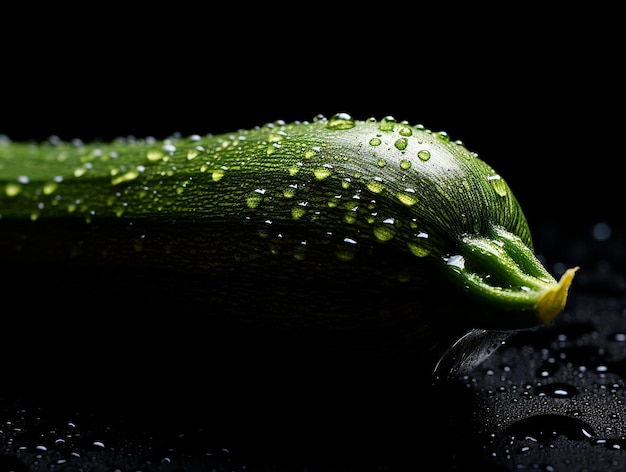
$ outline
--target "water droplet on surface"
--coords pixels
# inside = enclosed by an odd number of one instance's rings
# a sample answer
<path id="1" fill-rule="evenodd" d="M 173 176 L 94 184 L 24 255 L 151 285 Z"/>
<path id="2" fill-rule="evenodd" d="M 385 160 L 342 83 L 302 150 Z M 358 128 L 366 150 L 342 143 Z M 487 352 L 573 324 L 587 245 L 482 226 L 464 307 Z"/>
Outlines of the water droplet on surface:
<path id="1" fill-rule="evenodd" d="M 387 162 L 386 160 L 381 158 L 377 160 L 377 164 L 380 168 L 384 168 L 387 164 Z"/>
<path id="2" fill-rule="evenodd" d="M 142 252 L 144 248 L 145 235 L 139 236 L 141 237 L 136 238 L 134 242 L 133 247 L 136 252 Z"/>
<path id="3" fill-rule="evenodd" d="M 310 159 L 316 156 L 320 149 L 319 147 L 315 147 L 312 149 L 308 150 L 304 152 L 304 156 L 306 159 Z"/>
<path id="4" fill-rule="evenodd" d="M 18 184 L 14 183 L 7 183 L 5 187 L 5 194 L 9 197 L 14 197 L 20 194 L 22 190 L 22 186 Z"/>
<path id="5" fill-rule="evenodd" d="M 612 333 L 608 339 L 612 340 L 613 341 L 621 343 L 625 343 L 626 341 L 626 332 L 620 332 L 622 331 L 618 332 Z"/>
<path id="6" fill-rule="evenodd" d="M 407 246 L 410 252 L 414 255 L 418 257 L 425 257 L 429 255 L 430 254 L 430 250 L 414 242 L 409 242 L 408 241 Z"/>
<path id="7" fill-rule="evenodd" d="M 127 207 L 125 206 L 127 205 L 122 205 L 114 209 L 114 212 L 117 217 L 122 217 Z"/>
<path id="8" fill-rule="evenodd" d="M 487 179 L 491 184 L 496 192 L 499 196 L 504 197 L 507 195 L 507 186 L 505 182 L 501 177 L 501 176 L 496 174 L 491 176 L 487 177 Z"/>
<path id="9" fill-rule="evenodd" d="M 353 128 L 355 125 L 353 118 L 349 114 L 345 113 L 338 113 L 331 117 L 328 121 L 326 125 L 327 128 L 333 130 L 344 130 Z"/>
<path id="10" fill-rule="evenodd" d="M 405 127 L 400 128 L 399 133 L 400 135 L 408 137 L 412 135 L 412 129 L 409 127 L 407 126 L 403 126 Z"/>
<path id="11" fill-rule="evenodd" d="M 396 196 L 400 202 L 407 206 L 411 206 L 417 203 L 417 198 L 413 189 L 407 188 L 404 193 L 398 193 Z"/>
<path id="12" fill-rule="evenodd" d="M 367 183 L 367 187 L 371 192 L 379 194 L 384 188 L 384 186 L 380 177 L 375 177 L 375 178 Z"/>
<path id="13" fill-rule="evenodd" d="M 400 168 L 403 170 L 407 170 L 411 168 L 411 162 L 408 160 L 404 159 L 400 161 Z"/>
<path id="14" fill-rule="evenodd" d="M 270 143 L 266 149 L 266 153 L 268 156 L 273 155 L 276 151 L 280 149 L 281 147 L 279 143 Z"/>
<path id="15" fill-rule="evenodd" d="M 396 119 L 392 116 L 387 116 L 382 119 L 378 128 L 382 131 L 393 131 L 397 123 Z"/>
<path id="16" fill-rule="evenodd" d="M 278 132 L 269 133 L 271 134 L 268 137 L 268 142 L 271 143 L 278 143 L 282 141 L 284 139 L 285 133 L 280 131 L 276 131 Z"/>
<path id="17" fill-rule="evenodd" d="M 441 132 L 436 133 L 437 137 L 442 141 L 447 143 L 450 142 L 450 138 L 447 132 L 443 131 L 439 131 Z"/>
<path id="18" fill-rule="evenodd" d="M 112 176 L 111 181 L 112 185 L 118 185 L 118 184 L 131 181 L 137 178 L 140 174 L 137 169 L 132 169 L 122 173 L 117 173 L 112 171 Z"/>
<path id="19" fill-rule="evenodd" d="M 385 242 L 390 240 L 394 238 L 397 233 L 397 230 L 395 226 L 395 221 L 392 217 L 383 221 L 381 225 L 376 226 L 373 231 L 375 236 L 378 241 Z"/>
<path id="20" fill-rule="evenodd" d="M 354 259 L 356 255 L 356 248 L 357 242 L 350 238 L 345 238 L 342 243 L 338 244 L 335 249 L 335 254 L 339 260 L 344 261 L 349 261 Z"/>
<path id="21" fill-rule="evenodd" d="M 166 142 L 162 147 L 161 149 L 166 152 L 171 154 L 175 152 L 176 151 L 176 147 L 171 143 L 170 142 Z"/>
<path id="22" fill-rule="evenodd" d="M 357 216 L 356 207 L 355 209 L 346 213 L 343 218 L 343 221 L 349 224 L 355 224 L 357 220 Z"/>
<path id="23" fill-rule="evenodd" d="M 550 383 L 552 384 L 540 385 L 535 388 L 534 393 L 539 396 L 549 396 L 555 398 L 569 398 L 578 395 L 579 393 L 578 389 L 572 385 L 564 383 Z"/>
<path id="24" fill-rule="evenodd" d="M 341 200 L 342 196 L 340 195 L 336 195 L 329 200 L 328 200 L 327 204 L 329 208 L 336 208 Z"/>
<path id="25" fill-rule="evenodd" d="M 299 171 L 303 164 L 301 162 L 297 162 L 297 163 L 291 166 L 290 166 L 288 171 L 290 176 L 295 176 Z"/>
<path id="26" fill-rule="evenodd" d="M 215 183 L 216 182 L 220 180 L 224 177 L 225 174 L 225 170 L 221 168 L 219 169 L 217 169 L 212 172 L 212 179 Z"/>
<path id="27" fill-rule="evenodd" d="M 302 241 L 300 245 L 295 248 L 293 254 L 295 259 L 301 261 L 305 259 L 306 257 L 306 241 Z"/>
<path id="28" fill-rule="evenodd" d="M 264 198 L 265 189 L 256 189 L 247 196 L 246 203 L 249 209 L 253 209 L 259 206 L 262 202 Z"/>
<path id="29" fill-rule="evenodd" d="M 427 150 L 419 150 L 417 154 L 418 158 L 423 161 L 427 161 L 430 159 L 431 155 L 429 151 Z"/>
<path id="30" fill-rule="evenodd" d="M 164 155 L 161 151 L 157 150 L 150 150 L 149 152 L 148 150 L 146 157 L 149 162 L 156 162 L 162 159 L 163 159 Z"/>
<path id="31" fill-rule="evenodd" d="M 461 269 L 464 269 L 465 265 L 465 260 L 463 256 L 461 255 L 452 255 L 446 259 L 446 264 L 450 266 L 457 267 Z"/>
<path id="32" fill-rule="evenodd" d="M 591 425 L 579 419 L 557 414 L 541 414 L 517 420 L 505 429 L 504 433 L 514 439 L 523 440 L 531 440 L 534 442 L 548 442 L 555 439 L 558 436 L 564 436 L 571 440 L 589 440 L 595 437 L 595 433 Z"/>
<path id="33" fill-rule="evenodd" d="M 397 275 L 397 280 L 402 283 L 406 283 L 410 281 L 411 279 L 412 278 L 410 273 L 408 272 L 399 272 Z"/>
<path id="34" fill-rule="evenodd" d="M 304 205 L 300 205 L 292 208 L 291 213 L 292 217 L 294 220 L 298 220 L 302 218 L 306 213 L 306 208 L 305 210 Z"/>
<path id="35" fill-rule="evenodd" d="M 540 378 L 546 378 L 554 376 L 560 369 L 560 365 L 553 361 L 551 362 L 546 362 L 541 365 L 536 371 L 536 376 Z"/>
<path id="36" fill-rule="evenodd" d="M 328 165 L 324 165 L 324 166 L 316 168 L 313 172 L 316 179 L 318 180 L 322 180 L 328 177 L 332 174 L 332 166 Z"/>
<path id="37" fill-rule="evenodd" d="M 283 190 L 283 196 L 286 198 L 291 198 L 295 197 L 297 190 L 297 185 L 294 184 L 289 186 Z"/>
<path id="38" fill-rule="evenodd" d="M 394 146 L 399 150 L 404 150 L 407 148 L 408 144 L 408 140 L 405 138 L 399 138 L 394 142 Z"/>
<path id="39" fill-rule="evenodd" d="M 78 178 L 86 174 L 87 170 L 87 167 L 78 167 L 80 168 L 76 168 L 73 173 L 73 176 Z"/>
<path id="40" fill-rule="evenodd" d="M 370 139 L 369 144 L 372 146 L 379 146 L 382 142 L 380 138 L 376 137 Z"/>

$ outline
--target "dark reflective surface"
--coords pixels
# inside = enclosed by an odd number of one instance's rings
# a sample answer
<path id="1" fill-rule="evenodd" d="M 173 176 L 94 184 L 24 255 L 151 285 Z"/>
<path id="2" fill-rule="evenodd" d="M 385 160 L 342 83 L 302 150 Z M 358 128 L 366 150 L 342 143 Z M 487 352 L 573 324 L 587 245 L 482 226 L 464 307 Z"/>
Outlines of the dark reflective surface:
<path id="1" fill-rule="evenodd" d="M 51 313 L 41 324 L 3 332 L 4 387 L 0 396 L 0 470 L 189 470 L 400 471 L 417 470 L 435 461 L 439 470 L 462 470 L 470 464 L 483 470 L 623 470 L 625 439 L 626 294 L 623 281 L 626 259 L 618 231 L 600 242 L 590 228 L 561 241 L 554 228 L 536 232 L 560 243 L 537 240 L 550 271 L 556 272 L 565 265 L 580 264 L 565 312 L 545 329 L 516 332 L 483 361 L 445 381 L 434 381 L 410 355 L 375 361 L 338 357 L 308 357 L 252 332 L 227 335 L 207 330 L 197 320 L 146 314 L 133 318 L 102 316 L 94 307 L 70 324 Z"/>

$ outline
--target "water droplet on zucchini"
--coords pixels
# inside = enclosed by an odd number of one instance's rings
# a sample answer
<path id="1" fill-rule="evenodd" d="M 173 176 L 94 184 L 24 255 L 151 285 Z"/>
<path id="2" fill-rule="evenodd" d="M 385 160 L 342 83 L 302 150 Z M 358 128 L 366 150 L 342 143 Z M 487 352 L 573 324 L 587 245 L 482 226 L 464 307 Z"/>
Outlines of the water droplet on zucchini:
<path id="1" fill-rule="evenodd" d="M 305 204 L 300 203 L 300 206 L 293 207 L 291 211 L 292 218 L 295 220 L 298 220 L 302 218 L 306 213 Z"/>
<path id="2" fill-rule="evenodd" d="M 14 197 L 20 194 L 22 190 L 22 186 L 16 183 L 9 183 L 5 185 L 5 194 L 9 197 Z"/>
<path id="3" fill-rule="evenodd" d="M 299 162 L 297 162 L 297 163 L 289 167 L 288 172 L 290 176 L 294 176 L 298 173 L 300 169 L 303 165 L 303 163 Z"/>
<path id="4" fill-rule="evenodd" d="M 394 116 L 387 116 L 382 119 L 380 123 L 379 128 L 381 131 L 393 131 L 397 122 Z"/>
<path id="5" fill-rule="evenodd" d="M 357 207 L 354 208 L 354 209 L 348 212 L 344 215 L 343 220 L 345 223 L 352 224 L 356 223 L 357 219 Z"/>
<path id="6" fill-rule="evenodd" d="M 353 260 L 356 256 L 357 248 L 356 249 L 357 244 L 356 240 L 349 238 L 344 238 L 343 242 L 337 245 L 335 249 L 335 254 L 339 260 L 344 261 L 349 261 Z"/>
<path id="7" fill-rule="evenodd" d="M 425 257 L 429 255 L 430 254 L 430 250 L 420 245 L 415 242 L 408 242 L 407 245 L 408 248 L 412 254 L 418 257 Z"/>
<path id="8" fill-rule="evenodd" d="M 408 144 L 408 140 L 405 138 L 399 138 L 394 142 L 394 146 L 399 150 L 404 150 L 407 148 Z"/>
<path id="9" fill-rule="evenodd" d="M 131 181 L 137 178 L 140 174 L 137 169 L 132 169 L 122 173 L 118 173 L 117 170 L 111 172 L 112 175 L 111 182 L 114 185 L 118 185 L 122 183 Z"/>
<path id="10" fill-rule="evenodd" d="M 344 130 L 353 128 L 355 125 L 353 118 L 349 114 L 345 113 L 338 113 L 329 119 L 327 124 L 327 128 L 333 130 Z"/>
<path id="11" fill-rule="evenodd" d="M 301 261 L 305 259 L 306 255 L 306 241 L 302 241 L 294 250 L 294 258 L 299 261 Z"/>
<path id="12" fill-rule="evenodd" d="M 156 162 L 162 159 L 163 159 L 164 155 L 161 151 L 155 150 L 150 150 L 149 152 L 148 150 L 146 157 L 149 162 Z"/>
<path id="13" fill-rule="evenodd" d="M 431 155 L 429 151 L 427 150 L 419 150 L 417 154 L 420 160 L 424 161 L 428 161 L 430 159 Z"/>
<path id="14" fill-rule="evenodd" d="M 295 197 L 297 190 L 297 185 L 294 184 L 289 186 L 283 190 L 283 196 L 286 198 L 291 198 Z"/>
<path id="15" fill-rule="evenodd" d="M 486 178 L 490 183 L 496 192 L 499 196 L 504 197 L 507 195 L 507 186 L 505 182 L 500 175 L 493 175 Z"/>
<path id="16" fill-rule="evenodd" d="M 439 131 L 441 132 L 436 133 L 436 136 L 442 141 L 447 143 L 450 142 L 450 138 L 447 132 L 443 131 Z"/>
<path id="17" fill-rule="evenodd" d="M 223 178 L 225 174 L 225 170 L 220 168 L 221 169 L 217 169 L 212 172 L 212 180 L 215 182 L 219 181 Z"/>
<path id="18" fill-rule="evenodd" d="M 377 194 L 381 192 L 384 188 L 384 186 L 380 177 L 375 177 L 375 178 L 367 183 L 367 188 L 372 192 Z"/>
<path id="19" fill-rule="evenodd" d="M 395 221 L 393 218 L 389 218 L 384 220 L 381 225 L 376 226 L 373 231 L 375 236 L 377 240 L 382 242 L 386 242 L 394 238 L 397 233 L 397 230 L 395 226 Z"/>
<path id="20" fill-rule="evenodd" d="M 265 189 L 256 189 L 250 193 L 246 199 L 246 203 L 249 209 L 253 209 L 259 206 L 262 202 L 264 198 Z"/>
<path id="21" fill-rule="evenodd" d="M 316 168 L 313 172 L 316 179 L 318 180 L 322 180 L 328 177 L 332 174 L 332 166 L 329 164 L 325 164 L 324 166 Z"/>
<path id="22" fill-rule="evenodd" d="M 416 204 L 417 202 L 417 197 L 415 196 L 415 192 L 412 188 L 408 188 L 403 192 L 399 193 L 396 195 L 399 201 L 405 205 L 408 206 L 412 206 Z"/>
<path id="23" fill-rule="evenodd" d="M 53 193 L 58 187 L 58 183 L 53 181 L 45 184 L 44 185 L 42 190 L 44 195 L 49 195 Z"/>

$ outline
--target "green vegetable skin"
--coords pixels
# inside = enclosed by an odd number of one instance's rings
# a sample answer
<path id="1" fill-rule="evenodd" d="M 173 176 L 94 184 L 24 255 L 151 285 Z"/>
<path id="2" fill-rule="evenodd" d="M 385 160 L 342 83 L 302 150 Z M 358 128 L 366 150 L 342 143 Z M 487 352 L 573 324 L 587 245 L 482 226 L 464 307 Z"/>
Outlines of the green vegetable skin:
<path id="1" fill-rule="evenodd" d="M 24 285 L 34 294 L 53 286 L 45 295 L 68 306 L 108 304 L 118 308 L 152 306 L 171 312 L 189 310 L 206 319 L 215 318 L 284 333 L 345 338 L 370 340 L 387 336 L 390 344 L 421 343 L 432 347 L 446 333 L 461 333 L 468 329 L 513 330 L 549 324 L 563 310 L 576 268 L 568 269 L 557 282 L 534 255 L 531 235 L 523 211 L 502 177 L 475 154 L 443 132 L 435 132 L 390 118 L 359 121 L 344 113 L 328 118 L 319 116 L 309 122 L 274 123 L 220 135 L 173 137 L 164 140 L 123 138 L 110 142 L 14 142 L 0 139 L 0 259 L 5 275 L 18 280 L 11 290 Z"/>

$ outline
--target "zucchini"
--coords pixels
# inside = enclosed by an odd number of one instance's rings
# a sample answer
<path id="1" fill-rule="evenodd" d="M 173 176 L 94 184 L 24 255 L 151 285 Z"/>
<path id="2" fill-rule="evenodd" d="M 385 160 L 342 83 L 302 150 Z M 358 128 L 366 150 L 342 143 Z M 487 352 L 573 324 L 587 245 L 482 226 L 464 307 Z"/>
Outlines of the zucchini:
<path id="1" fill-rule="evenodd" d="M 153 309 L 173 313 L 192 313 L 200 320 L 218 320 L 237 329 L 249 328 L 322 345 L 376 352 L 406 346 L 419 346 L 429 351 L 471 329 L 508 331 L 547 325 L 563 310 L 576 267 L 567 270 L 557 282 L 534 255 L 531 234 L 524 213 L 504 179 L 482 159 L 446 134 L 389 117 L 361 121 L 343 113 L 327 118 L 319 115 L 310 121 L 288 123 L 277 121 L 250 129 L 215 135 L 172 136 L 165 139 L 124 137 L 108 142 L 62 141 L 54 137 L 44 142 L 14 142 L 6 137 L 0 140 L 0 262 L 11 280 L 5 282 L 6 294 L 35 298 L 43 306 L 61 302 L 66 311 L 96 306 L 144 312 Z"/>

